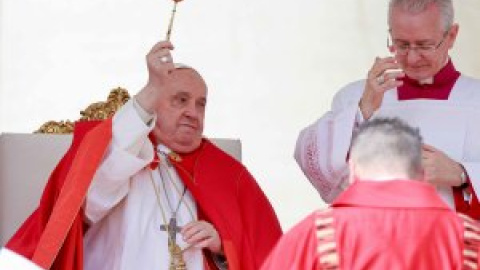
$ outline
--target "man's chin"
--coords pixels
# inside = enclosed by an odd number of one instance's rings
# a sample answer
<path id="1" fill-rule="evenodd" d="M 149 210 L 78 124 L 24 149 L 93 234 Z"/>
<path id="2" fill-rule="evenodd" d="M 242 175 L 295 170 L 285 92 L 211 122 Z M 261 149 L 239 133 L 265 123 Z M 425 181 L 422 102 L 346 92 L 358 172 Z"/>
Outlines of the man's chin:
<path id="1" fill-rule="evenodd" d="M 200 146 L 201 142 L 201 137 L 196 137 L 194 138 L 184 138 L 175 142 L 173 146 L 170 147 L 172 150 L 178 153 L 187 153 L 191 152 L 195 150 Z"/>
<path id="2" fill-rule="evenodd" d="M 430 79 L 434 76 L 433 74 L 425 72 L 414 72 L 410 73 L 407 73 L 407 76 L 412 79 L 418 81 L 422 81 Z"/>
<path id="3" fill-rule="evenodd" d="M 430 70 L 426 68 L 417 68 L 415 69 L 412 68 L 405 70 L 406 75 L 410 78 L 415 80 L 420 81 L 432 78 L 435 74 L 435 72 L 433 72 Z"/>

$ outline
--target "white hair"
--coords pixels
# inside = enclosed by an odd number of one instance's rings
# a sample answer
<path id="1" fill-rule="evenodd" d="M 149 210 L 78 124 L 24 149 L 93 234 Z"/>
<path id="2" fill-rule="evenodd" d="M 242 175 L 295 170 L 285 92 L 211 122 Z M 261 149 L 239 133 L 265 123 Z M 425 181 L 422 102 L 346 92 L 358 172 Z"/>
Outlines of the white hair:
<path id="1" fill-rule="evenodd" d="M 359 169 L 371 172 L 386 172 L 403 173 L 413 179 L 417 177 L 421 171 L 421 149 L 422 139 L 418 130 L 409 126 L 404 122 L 397 118 L 377 118 L 366 122 L 360 126 L 354 137 L 350 151 L 350 158 L 356 165 Z"/>
<path id="2" fill-rule="evenodd" d="M 392 13 L 394 8 L 400 8 L 411 13 L 415 14 L 420 13 L 426 10 L 432 4 L 438 7 L 440 11 L 442 23 L 445 31 L 448 31 L 454 23 L 454 10 L 452 0 L 390 0 L 389 4 L 388 19 L 388 23 L 391 28 L 391 19 Z"/>

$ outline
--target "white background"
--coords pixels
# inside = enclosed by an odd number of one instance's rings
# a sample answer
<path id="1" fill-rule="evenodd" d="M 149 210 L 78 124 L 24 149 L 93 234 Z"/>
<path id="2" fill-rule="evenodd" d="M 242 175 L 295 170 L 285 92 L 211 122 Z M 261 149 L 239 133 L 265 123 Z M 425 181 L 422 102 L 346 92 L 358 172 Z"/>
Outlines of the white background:
<path id="1" fill-rule="evenodd" d="M 364 77 L 375 56 L 385 56 L 387 52 L 386 0 L 297 0 L 293 1 L 265 0 L 185 0 L 179 4 L 172 39 L 176 49 L 174 55 L 176 60 L 196 67 L 203 75 L 209 87 L 206 136 L 240 138 L 243 144 L 243 160 L 268 195 L 280 217 L 283 227 L 287 229 L 312 210 L 325 205 L 292 159 L 297 132 L 328 110 L 333 95 L 342 86 L 351 81 Z M 0 0 L 0 132 L 31 132 L 48 120 L 77 120 L 80 111 L 92 102 L 105 100 L 109 90 L 121 85 L 134 95 L 145 83 L 147 76 L 144 57 L 154 43 L 164 38 L 172 4 L 170 0 Z M 459 0 L 455 1 L 460 32 L 452 57 L 457 68 L 465 74 L 480 78 L 480 0 Z"/>

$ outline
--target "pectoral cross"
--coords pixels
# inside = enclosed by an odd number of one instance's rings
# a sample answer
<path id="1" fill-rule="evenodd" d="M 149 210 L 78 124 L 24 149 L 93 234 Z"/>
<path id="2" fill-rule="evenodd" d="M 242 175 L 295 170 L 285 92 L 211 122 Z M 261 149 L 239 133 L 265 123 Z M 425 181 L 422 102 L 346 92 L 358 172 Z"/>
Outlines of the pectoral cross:
<path id="1" fill-rule="evenodd" d="M 176 234 L 180 232 L 181 231 L 181 227 L 177 226 L 177 224 L 176 217 L 171 217 L 169 221 L 168 225 L 161 225 L 160 228 L 162 231 L 166 231 L 168 234 L 168 244 L 169 246 L 173 246 L 176 245 Z"/>
<path id="2" fill-rule="evenodd" d="M 160 228 L 163 231 L 167 231 L 169 236 L 168 242 L 169 252 L 171 257 L 170 259 L 169 270 L 186 270 L 186 264 L 183 258 L 183 253 L 180 247 L 176 243 L 176 233 L 180 232 L 181 227 L 177 226 L 176 218 L 174 216 L 170 218 L 168 225 L 161 225 Z"/>

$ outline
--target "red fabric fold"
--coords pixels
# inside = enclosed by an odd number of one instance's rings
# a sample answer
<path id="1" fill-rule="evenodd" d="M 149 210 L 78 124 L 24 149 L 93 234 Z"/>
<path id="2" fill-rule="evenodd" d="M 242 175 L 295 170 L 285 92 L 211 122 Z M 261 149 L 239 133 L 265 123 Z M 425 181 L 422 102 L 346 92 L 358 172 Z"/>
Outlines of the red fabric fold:
<path id="1" fill-rule="evenodd" d="M 83 236 L 85 224 L 83 222 L 83 213 L 81 209 L 77 209 L 73 204 L 83 203 L 82 199 L 86 193 L 86 190 L 77 189 L 77 184 L 88 187 L 92 176 L 78 168 L 83 168 L 85 162 L 91 164 L 86 166 L 93 170 L 90 158 L 101 157 L 106 149 L 111 136 L 111 120 L 107 120 L 84 143 L 83 139 L 100 123 L 99 121 L 81 122 L 76 123 L 71 146 L 50 176 L 43 193 L 38 207 L 8 242 L 6 247 L 32 260 L 44 269 L 61 270 L 67 269 L 78 270 L 83 269 Z M 104 140 L 97 140 L 98 144 L 86 145 L 101 134 Z M 69 200 L 70 195 L 77 200 Z"/>
<path id="2" fill-rule="evenodd" d="M 244 166 L 207 140 L 203 140 L 202 144 L 197 150 L 187 155 L 182 155 L 179 162 L 172 161 L 181 178 L 194 197 L 198 204 L 199 211 L 204 219 L 214 224 L 222 239 L 224 251 L 229 263 L 229 270 L 258 270 L 263 262 L 282 234 L 281 228 L 273 208 L 254 179 Z"/>
<path id="3" fill-rule="evenodd" d="M 203 140 L 201 147 L 190 154 L 182 155 L 180 161 L 172 160 L 179 173 L 180 177 L 192 193 L 199 208 L 199 216 L 214 224 L 221 237 L 226 256 L 229 262 L 229 270 L 257 270 L 282 233 L 280 226 L 272 207 L 254 179 L 242 165 L 212 144 L 207 140 Z M 62 270 L 66 269 L 79 270 L 83 269 L 83 236 L 86 226 L 83 221 L 84 211 L 80 208 L 86 195 L 89 185 L 111 139 L 111 120 L 103 122 L 81 122 L 76 125 L 72 145 L 50 176 L 38 208 L 25 222 L 6 245 L 10 249 L 30 259 L 46 269 Z M 154 161 L 151 166 L 156 166 Z"/>

